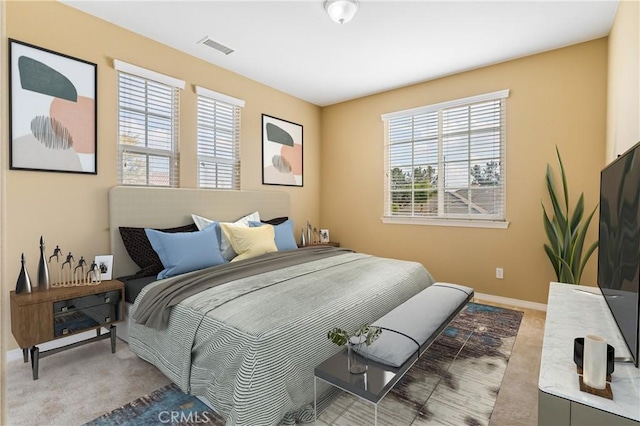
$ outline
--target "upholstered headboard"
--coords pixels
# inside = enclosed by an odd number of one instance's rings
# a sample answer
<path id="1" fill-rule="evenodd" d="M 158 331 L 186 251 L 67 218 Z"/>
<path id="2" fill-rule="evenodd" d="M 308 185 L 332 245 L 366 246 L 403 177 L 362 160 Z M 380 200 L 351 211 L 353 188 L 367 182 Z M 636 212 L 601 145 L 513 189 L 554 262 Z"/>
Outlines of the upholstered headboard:
<path id="1" fill-rule="evenodd" d="M 290 199 L 288 193 L 275 191 L 245 191 L 194 189 L 160 188 L 116 186 L 109 191 L 109 216 L 111 252 L 114 256 L 113 272 L 115 277 L 133 274 L 139 269 L 130 258 L 122 242 L 119 231 L 119 226 L 135 227 L 168 228 L 192 223 L 191 213 L 211 219 L 223 221 L 234 221 L 247 214 L 258 211 L 263 219 L 268 219 L 290 215 Z"/>

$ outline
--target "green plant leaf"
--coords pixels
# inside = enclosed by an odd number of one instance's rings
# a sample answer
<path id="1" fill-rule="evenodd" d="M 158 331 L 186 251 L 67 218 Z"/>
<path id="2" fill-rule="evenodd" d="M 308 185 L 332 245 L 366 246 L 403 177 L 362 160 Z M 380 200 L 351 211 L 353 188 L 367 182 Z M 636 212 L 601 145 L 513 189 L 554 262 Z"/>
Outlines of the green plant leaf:
<path id="1" fill-rule="evenodd" d="M 562 180 L 563 188 L 565 203 L 565 210 L 568 214 L 569 208 L 569 203 L 568 184 L 562 159 L 560 154 L 559 149 L 556 144 L 556 151 L 560 167 Z"/>
<path id="2" fill-rule="evenodd" d="M 560 256 L 561 259 L 565 259 L 570 265 L 571 259 L 571 252 L 572 242 L 573 238 L 572 237 L 571 230 L 567 227 L 564 232 L 562 236 L 562 248 Z M 561 269 L 564 268 L 564 265 L 561 265 Z"/>
<path id="3" fill-rule="evenodd" d="M 370 346 L 374 341 L 378 339 L 383 330 L 378 327 L 373 326 L 369 328 L 366 338 L 365 342 L 367 346 Z"/>
<path id="4" fill-rule="evenodd" d="M 578 279 L 581 279 L 580 278 L 588 260 L 598 246 L 598 241 L 594 241 L 591 246 L 589 246 L 582 261 L 579 271 L 579 275 Z"/>
<path id="5" fill-rule="evenodd" d="M 553 183 L 552 173 L 549 165 L 547 165 L 547 175 L 546 179 L 548 192 L 551 200 L 554 213 L 554 217 L 553 220 L 559 225 L 560 233 L 563 234 L 565 233 L 567 225 L 567 220 L 564 213 L 561 208 Z"/>
<path id="6" fill-rule="evenodd" d="M 330 330 L 327 334 L 327 338 L 333 343 L 339 346 L 342 346 L 351 341 L 351 338 L 356 337 L 364 337 L 364 339 L 359 339 L 359 344 L 365 343 L 368 346 L 376 340 L 383 331 L 379 327 L 371 326 L 366 324 L 359 327 L 353 334 L 349 334 L 346 330 L 336 327 Z"/>
<path id="7" fill-rule="evenodd" d="M 558 281 L 560 281 L 559 258 L 547 244 L 544 244 L 544 248 L 551 262 L 557 277 Z"/>
<path id="8" fill-rule="evenodd" d="M 349 334 L 344 330 L 336 327 L 328 332 L 327 336 L 330 341 L 338 346 L 342 346 L 347 343 L 349 338 Z"/>
<path id="9" fill-rule="evenodd" d="M 573 274 L 570 266 L 564 259 L 560 258 L 559 260 L 563 266 L 563 271 L 564 273 L 562 277 L 563 281 L 561 281 L 570 284 L 576 284 L 574 275 Z"/>
<path id="10" fill-rule="evenodd" d="M 593 252 L 598 245 L 598 241 L 594 242 L 587 250 L 583 258 L 582 255 L 583 247 L 586 236 L 587 231 L 591 221 L 596 211 L 598 206 L 596 205 L 594 209 L 590 214 L 585 221 L 582 229 L 578 238 L 576 242 L 575 248 L 576 256 L 574 256 L 574 260 L 576 264 L 575 272 L 575 276 L 578 284 L 580 282 L 582 273 L 586 264 L 590 257 Z"/>
<path id="11" fill-rule="evenodd" d="M 574 210 L 571 220 L 570 225 L 571 230 L 572 228 L 572 233 L 575 233 L 579 226 L 583 216 L 584 212 L 584 193 L 581 194 Z"/>
<path id="12" fill-rule="evenodd" d="M 587 231 L 592 218 L 595 213 L 597 206 L 593 210 L 588 217 L 585 222 L 578 231 L 572 245 L 571 261 L 572 271 L 576 279 L 576 283 L 580 283 L 582 271 L 581 265 L 582 263 L 582 255 L 584 243 L 586 236 Z"/>
<path id="13" fill-rule="evenodd" d="M 560 243 L 560 238 L 558 230 L 553 224 L 549 218 L 544 204 L 542 204 L 543 214 L 543 222 L 546 235 L 549 242 L 555 253 L 559 253 Z"/>

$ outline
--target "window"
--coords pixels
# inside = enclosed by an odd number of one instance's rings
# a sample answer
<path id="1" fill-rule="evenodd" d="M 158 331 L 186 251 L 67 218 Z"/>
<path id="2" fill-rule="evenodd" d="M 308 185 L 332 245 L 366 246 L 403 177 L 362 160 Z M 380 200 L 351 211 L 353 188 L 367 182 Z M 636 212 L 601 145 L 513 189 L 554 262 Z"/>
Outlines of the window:
<path id="1" fill-rule="evenodd" d="M 196 85 L 197 101 L 197 150 L 198 172 L 198 187 L 203 188 L 232 189 L 240 189 L 240 114 L 244 101 L 200 87 Z"/>
<path id="2" fill-rule="evenodd" d="M 382 115 L 385 126 L 385 223 L 407 223 L 444 224 L 469 226 L 506 227 L 505 214 L 505 125 L 505 103 L 509 93 L 505 90 L 493 93 Z"/>
<path id="3" fill-rule="evenodd" d="M 118 71 L 118 122 L 119 152 L 118 183 L 124 185 L 133 185 L 175 187 L 179 187 L 179 151 L 178 147 L 179 89 L 185 88 L 183 81 L 116 60 L 113 64 Z"/>

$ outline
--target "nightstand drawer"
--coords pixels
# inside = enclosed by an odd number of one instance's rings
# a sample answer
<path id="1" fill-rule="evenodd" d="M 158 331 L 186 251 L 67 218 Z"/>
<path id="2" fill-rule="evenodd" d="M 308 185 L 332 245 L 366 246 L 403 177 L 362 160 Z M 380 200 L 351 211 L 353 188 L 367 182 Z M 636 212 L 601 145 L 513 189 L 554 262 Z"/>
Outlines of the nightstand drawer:
<path id="1" fill-rule="evenodd" d="M 113 304 L 103 304 L 97 306 L 81 309 L 76 309 L 60 314 L 56 314 L 54 318 L 54 337 L 59 337 L 97 327 L 106 325 L 112 322 L 119 320 L 118 315 L 118 306 Z"/>
<path id="2" fill-rule="evenodd" d="M 60 337 L 111 323 L 120 320 L 119 315 L 119 305 L 121 302 L 121 291 L 117 290 L 83 296 L 53 303 L 54 338 Z"/>
<path id="3" fill-rule="evenodd" d="M 53 303 L 53 311 L 54 315 L 67 313 L 74 310 L 88 308 L 106 304 L 115 306 L 120 302 L 121 292 L 117 290 L 89 295 L 61 301 Z"/>

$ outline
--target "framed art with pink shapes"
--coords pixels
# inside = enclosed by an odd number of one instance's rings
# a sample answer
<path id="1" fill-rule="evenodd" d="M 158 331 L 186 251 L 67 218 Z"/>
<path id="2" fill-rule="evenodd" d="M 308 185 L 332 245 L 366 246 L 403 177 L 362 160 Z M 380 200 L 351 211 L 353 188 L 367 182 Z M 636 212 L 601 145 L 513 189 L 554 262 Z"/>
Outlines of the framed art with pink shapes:
<path id="1" fill-rule="evenodd" d="M 263 184 L 268 185 L 303 186 L 303 126 L 289 121 L 262 114 L 262 172 Z"/>
<path id="2" fill-rule="evenodd" d="M 9 38 L 9 91 L 10 169 L 93 174 L 97 174 L 97 64 L 15 40 Z"/>

